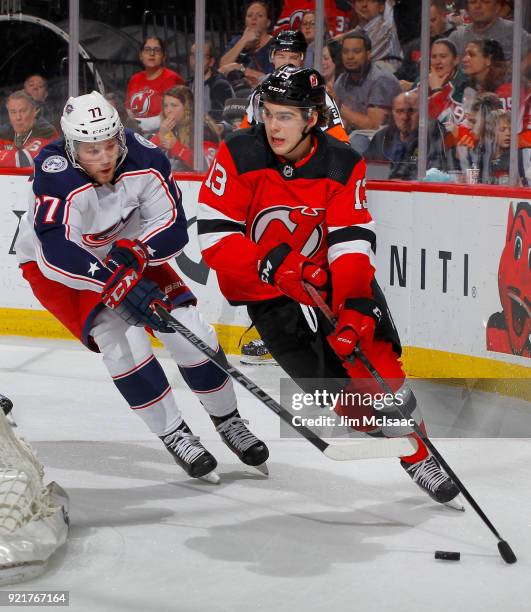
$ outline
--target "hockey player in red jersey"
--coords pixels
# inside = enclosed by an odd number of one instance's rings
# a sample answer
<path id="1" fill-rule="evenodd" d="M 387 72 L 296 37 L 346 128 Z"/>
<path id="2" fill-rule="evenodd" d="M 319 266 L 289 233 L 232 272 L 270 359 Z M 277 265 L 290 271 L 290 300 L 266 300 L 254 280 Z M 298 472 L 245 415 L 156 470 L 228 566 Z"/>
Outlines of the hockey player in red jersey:
<path id="1" fill-rule="evenodd" d="M 281 366 L 306 392 L 314 392 L 319 381 L 349 377 L 348 388 L 373 394 L 380 390 L 362 365 L 348 360 L 358 343 L 374 366 L 403 397 L 404 409 L 423 427 L 414 395 L 408 388 L 400 361 L 400 341 L 383 295 L 374 278 L 375 227 L 368 210 L 365 194 L 365 164 L 359 155 L 347 145 L 323 133 L 319 126 L 327 120 L 324 102 L 325 87 L 321 75 L 313 70 L 285 66 L 271 74 L 261 86 L 259 105 L 260 124 L 244 131 L 237 132 L 222 145 L 200 190 L 199 199 L 198 230 L 205 261 L 217 274 L 221 291 L 232 305 L 245 304 L 253 322 L 271 353 Z M 416 442 L 416 453 L 401 459 L 401 463 L 413 480 L 435 500 L 444 503 L 454 498 L 458 490 L 417 435 L 408 433 Z M 325 298 L 337 318 L 337 325 L 331 333 L 322 314 L 304 288 L 304 283 L 309 283 Z M 374 411 L 372 406 L 350 405 L 337 408 L 336 412 L 351 417 Z M 364 430 L 375 437 L 392 433 L 378 427 Z"/>
<path id="2" fill-rule="evenodd" d="M 215 459 L 192 433 L 182 417 L 165 374 L 153 353 L 146 327 L 161 340 L 179 367 L 184 379 L 207 411 L 223 441 L 243 462 L 260 468 L 268 458 L 268 448 L 250 432 L 238 412 L 231 380 L 183 338 L 171 332 L 154 311 L 154 304 L 161 304 L 205 341 L 211 348 L 221 350 L 214 329 L 203 320 L 195 305 L 195 298 L 169 263 L 187 244 L 187 227 L 179 190 L 171 176 L 169 161 L 157 147 L 141 136 L 123 128 L 117 111 L 97 92 L 68 99 L 60 122 L 65 139 L 46 146 L 36 160 L 32 195 L 28 211 L 22 219 L 16 249 L 22 272 L 40 303 L 91 350 L 102 353 L 104 363 L 118 390 L 132 409 L 162 441 L 177 463 L 191 476 L 217 480 Z"/>

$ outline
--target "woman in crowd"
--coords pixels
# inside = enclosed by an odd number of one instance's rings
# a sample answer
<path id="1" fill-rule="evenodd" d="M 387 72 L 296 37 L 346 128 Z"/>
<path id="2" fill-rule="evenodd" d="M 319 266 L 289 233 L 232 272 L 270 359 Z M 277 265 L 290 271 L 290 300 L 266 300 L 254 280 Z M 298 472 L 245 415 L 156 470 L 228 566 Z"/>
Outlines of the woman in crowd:
<path id="1" fill-rule="evenodd" d="M 269 5 L 265 2 L 255 1 L 248 5 L 245 12 L 245 29 L 242 35 L 233 37 L 229 42 L 225 53 L 220 60 L 219 72 L 225 75 L 235 71 L 240 71 L 249 88 L 256 88 L 266 75 L 272 71 L 273 67 L 269 59 L 271 36 L 268 32 L 271 25 Z"/>
<path id="2" fill-rule="evenodd" d="M 184 84 L 183 78 L 175 72 L 165 67 L 166 53 L 163 41 L 157 37 L 147 37 L 142 44 L 139 58 L 145 70 L 133 74 L 128 84 L 126 99 L 126 107 L 133 117 L 138 120 L 144 133 L 154 133 L 159 127 L 163 92 L 176 85 Z"/>
<path id="3" fill-rule="evenodd" d="M 462 69 L 468 80 L 470 86 L 478 93 L 488 92 L 492 92 L 496 93 L 501 86 L 506 82 L 508 74 L 508 67 L 501 44 L 495 40 L 489 39 L 483 40 L 477 39 L 467 44 L 464 51 L 462 61 Z"/>
<path id="4" fill-rule="evenodd" d="M 164 94 L 159 130 L 151 139 L 153 143 L 160 147 L 166 154 L 170 161 L 172 169 L 178 171 L 193 171 L 193 92 L 186 86 L 180 85 L 167 90 Z M 209 164 L 215 156 L 220 140 L 215 123 L 206 115 L 205 122 L 203 149 L 206 163 Z"/>
<path id="5" fill-rule="evenodd" d="M 500 184 L 508 184 L 509 180 L 509 166 L 511 131 L 511 113 L 502 109 L 489 111 L 486 118 L 484 129 L 475 152 L 477 160 L 476 162 L 480 172 L 481 183 Z"/>
<path id="6" fill-rule="evenodd" d="M 324 78 L 327 92 L 333 99 L 334 96 L 334 84 L 336 79 L 344 70 L 344 69 L 341 59 L 341 44 L 334 40 L 330 40 L 327 44 L 323 46 L 322 59 L 322 68 L 321 72 Z"/>
<path id="7" fill-rule="evenodd" d="M 303 35 L 308 45 L 304 59 L 304 67 L 309 68 L 314 68 L 315 50 L 315 31 L 316 17 L 315 12 L 311 10 L 308 10 L 303 13 L 299 28 Z"/>

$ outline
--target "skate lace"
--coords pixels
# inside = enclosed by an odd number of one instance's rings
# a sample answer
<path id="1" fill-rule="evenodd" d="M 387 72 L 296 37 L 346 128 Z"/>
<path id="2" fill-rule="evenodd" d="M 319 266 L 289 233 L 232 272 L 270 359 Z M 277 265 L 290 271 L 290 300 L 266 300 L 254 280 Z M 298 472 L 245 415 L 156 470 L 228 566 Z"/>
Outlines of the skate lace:
<path id="1" fill-rule="evenodd" d="M 199 437 L 192 434 L 177 430 L 164 438 L 164 444 L 175 453 L 184 461 L 187 463 L 191 463 L 205 451 L 199 440 Z"/>
<path id="2" fill-rule="evenodd" d="M 217 431 L 225 436 L 231 445 L 241 452 L 244 452 L 259 440 L 245 427 L 250 422 L 240 417 L 232 417 L 224 422 L 217 427 Z"/>
<path id="3" fill-rule="evenodd" d="M 420 465 L 415 465 L 415 464 L 408 469 L 413 475 L 413 481 L 418 483 L 421 486 L 435 492 L 439 486 L 443 484 L 448 478 L 441 470 L 431 456 L 420 463 Z"/>

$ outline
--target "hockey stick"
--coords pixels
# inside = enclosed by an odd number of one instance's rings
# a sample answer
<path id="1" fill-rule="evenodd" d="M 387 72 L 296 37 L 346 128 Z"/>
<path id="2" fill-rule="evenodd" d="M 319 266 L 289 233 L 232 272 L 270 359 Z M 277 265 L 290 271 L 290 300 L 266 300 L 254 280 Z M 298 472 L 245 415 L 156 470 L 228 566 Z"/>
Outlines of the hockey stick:
<path id="1" fill-rule="evenodd" d="M 411 454 L 411 444 L 408 439 L 400 438 L 391 439 L 349 440 L 335 444 L 327 443 L 310 429 L 303 425 L 295 425 L 292 421 L 293 415 L 240 371 L 229 363 L 223 353 L 219 354 L 163 308 L 157 304 L 156 311 L 166 324 L 184 337 L 194 346 L 211 360 L 216 366 L 243 386 L 257 399 L 274 412 L 286 423 L 305 438 L 327 457 L 337 461 L 345 461 L 372 458 L 396 457 Z"/>
<path id="2" fill-rule="evenodd" d="M 492 523 L 455 473 L 445 460 L 429 438 L 413 419 L 412 427 L 415 432 L 423 441 L 454 483 L 498 541 L 498 549 L 501 556 L 506 563 L 511 564 L 515 563 L 517 559 L 508 542 L 502 538 Z M 356 356 L 385 392 L 394 395 L 392 390 L 363 353 L 358 344 L 354 352 Z M 335 325 L 335 317 L 330 309 L 313 286 L 305 283 L 306 290 L 323 314 L 331 324 Z M 409 416 L 403 412 L 401 406 L 395 405 L 396 409 L 403 419 Z M 353 362 L 355 358 L 351 357 L 346 360 Z"/>

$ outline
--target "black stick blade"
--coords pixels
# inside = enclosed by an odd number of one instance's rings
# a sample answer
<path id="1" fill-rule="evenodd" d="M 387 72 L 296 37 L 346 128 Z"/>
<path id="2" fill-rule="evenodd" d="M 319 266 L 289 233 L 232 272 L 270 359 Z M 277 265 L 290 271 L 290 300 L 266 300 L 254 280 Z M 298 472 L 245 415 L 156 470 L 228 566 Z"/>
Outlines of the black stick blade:
<path id="1" fill-rule="evenodd" d="M 504 561 L 508 564 L 513 564 L 518 560 L 514 553 L 507 541 L 501 539 L 498 543 L 498 549 L 500 554 Z"/>

